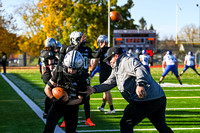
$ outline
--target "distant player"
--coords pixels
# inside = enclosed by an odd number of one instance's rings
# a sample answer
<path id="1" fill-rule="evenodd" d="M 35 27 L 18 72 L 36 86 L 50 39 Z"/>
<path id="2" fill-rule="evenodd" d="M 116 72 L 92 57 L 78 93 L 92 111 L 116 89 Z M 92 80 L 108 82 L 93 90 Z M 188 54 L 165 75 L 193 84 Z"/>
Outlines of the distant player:
<path id="1" fill-rule="evenodd" d="M 150 56 L 148 54 L 147 56 L 147 51 L 146 50 L 142 50 L 142 55 L 139 56 L 140 60 L 149 73 L 150 73 L 150 71 L 149 64 L 148 64 Z"/>
<path id="2" fill-rule="evenodd" d="M 134 56 L 133 53 L 132 49 L 129 49 L 127 55 L 130 57 Z"/>
<path id="3" fill-rule="evenodd" d="M 140 50 L 138 49 L 136 49 L 134 54 L 135 58 L 139 59 L 140 54 Z"/>
<path id="4" fill-rule="evenodd" d="M 195 57 L 191 51 L 189 51 L 187 55 L 185 57 L 184 66 L 185 66 L 183 70 L 180 75 L 181 77 L 183 73 L 189 68 L 192 68 L 200 77 L 200 75 L 197 71 L 195 67 Z"/>
<path id="5" fill-rule="evenodd" d="M 168 72 L 172 71 L 175 75 L 181 85 L 182 85 L 181 79 L 180 78 L 178 74 L 178 70 L 177 67 L 178 69 L 178 64 L 176 60 L 176 58 L 172 53 L 172 51 L 167 51 L 166 55 L 163 57 L 163 61 L 162 65 L 163 71 L 162 77 L 160 79 L 159 84 L 163 81 L 165 77 L 168 73 Z"/>

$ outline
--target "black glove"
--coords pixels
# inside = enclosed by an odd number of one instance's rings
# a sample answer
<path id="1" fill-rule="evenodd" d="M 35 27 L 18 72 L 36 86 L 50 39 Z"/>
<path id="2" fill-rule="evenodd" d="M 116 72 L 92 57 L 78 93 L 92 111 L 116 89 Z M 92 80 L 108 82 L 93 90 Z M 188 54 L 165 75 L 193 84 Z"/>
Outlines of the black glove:
<path id="1" fill-rule="evenodd" d="M 63 94 L 63 96 L 58 99 L 57 99 L 54 97 L 51 98 L 52 101 L 54 106 L 56 107 L 54 108 L 60 108 L 64 106 L 65 104 L 66 103 L 62 100 L 64 96 Z"/>

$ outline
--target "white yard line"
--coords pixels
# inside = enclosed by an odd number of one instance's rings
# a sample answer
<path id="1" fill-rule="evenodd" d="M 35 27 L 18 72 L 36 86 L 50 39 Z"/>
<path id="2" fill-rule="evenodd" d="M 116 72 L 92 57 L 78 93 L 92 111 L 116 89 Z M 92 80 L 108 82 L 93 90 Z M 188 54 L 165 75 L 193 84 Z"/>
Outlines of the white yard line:
<path id="1" fill-rule="evenodd" d="M 44 123 L 46 123 L 46 119 L 43 119 L 43 112 L 31 99 L 27 96 L 13 83 L 4 75 L 2 73 L 1 75 L 8 83 L 16 92 L 28 105 L 38 116 Z M 55 132 L 58 133 L 66 133 L 57 125 L 55 129 Z"/>
<path id="2" fill-rule="evenodd" d="M 81 132 L 79 133 L 84 132 L 90 133 L 89 132 L 91 133 L 92 132 L 118 132 L 121 130 L 117 129 L 113 129 L 115 130 L 81 130 L 77 132 Z M 200 128 L 170 128 L 173 130 L 200 130 Z M 134 129 L 134 131 L 156 131 L 156 129 Z"/>

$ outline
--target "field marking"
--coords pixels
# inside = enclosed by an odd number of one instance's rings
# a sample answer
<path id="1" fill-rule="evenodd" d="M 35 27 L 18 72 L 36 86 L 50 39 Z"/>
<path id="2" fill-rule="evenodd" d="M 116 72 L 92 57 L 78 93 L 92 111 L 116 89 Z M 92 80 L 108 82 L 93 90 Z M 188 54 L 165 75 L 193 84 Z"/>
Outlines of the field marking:
<path id="1" fill-rule="evenodd" d="M 121 130 L 117 129 L 113 129 L 115 130 L 81 130 L 76 132 L 118 132 Z M 200 128 L 170 128 L 173 130 L 200 130 Z M 134 131 L 156 131 L 156 129 L 134 129 Z"/>
<path id="2" fill-rule="evenodd" d="M 196 96 L 192 97 L 167 97 L 167 99 L 182 99 L 186 98 L 187 99 L 191 99 L 195 98 L 196 100 L 196 98 L 200 98 L 200 96 Z M 90 100 L 102 100 L 102 98 L 90 98 Z M 113 98 L 111 99 L 118 100 L 124 100 L 124 98 Z"/>
<path id="3" fill-rule="evenodd" d="M 200 108 L 166 108 L 167 111 L 172 110 L 200 110 Z M 101 112 L 97 109 L 93 109 L 95 110 L 89 110 L 92 112 Z M 115 109 L 115 111 L 124 111 L 124 109 Z M 109 109 L 104 109 L 104 112 L 109 111 Z M 79 110 L 79 112 L 84 112 L 84 110 Z"/>
<path id="4" fill-rule="evenodd" d="M 31 99 L 22 92 L 19 88 L 4 75 L 2 74 L 0 74 L 4 79 L 16 92 L 28 105 L 38 116 L 44 123 L 46 123 L 46 119 L 43 119 L 43 112 Z M 64 133 L 64 131 L 57 125 L 55 129 L 55 132 L 58 133 Z"/>

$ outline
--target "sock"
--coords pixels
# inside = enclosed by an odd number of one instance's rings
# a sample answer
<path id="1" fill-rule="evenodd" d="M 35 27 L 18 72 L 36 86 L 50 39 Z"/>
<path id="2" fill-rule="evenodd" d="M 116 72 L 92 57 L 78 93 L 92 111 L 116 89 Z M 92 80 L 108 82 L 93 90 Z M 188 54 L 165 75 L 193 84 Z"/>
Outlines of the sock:
<path id="1" fill-rule="evenodd" d="M 110 105 L 110 110 L 114 110 L 114 109 L 113 105 Z"/>
<path id="2" fill-rule="evenodd" d="M 104 108 L 106 103 L 102 103 L 101 107 Z"/>

